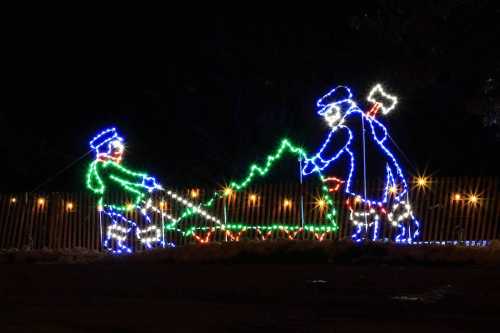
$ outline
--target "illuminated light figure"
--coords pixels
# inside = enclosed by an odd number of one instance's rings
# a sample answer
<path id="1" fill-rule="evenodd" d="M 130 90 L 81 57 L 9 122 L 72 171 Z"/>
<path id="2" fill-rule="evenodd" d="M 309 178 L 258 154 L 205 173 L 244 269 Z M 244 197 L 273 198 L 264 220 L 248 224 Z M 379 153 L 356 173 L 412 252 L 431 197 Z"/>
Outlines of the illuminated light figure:
<path id="1" fill-rule="evenodd" d="M 373 87 L 368 96 L 367 100 L 373 104 L 372 108 L 369 110 L 367 115 L 373 118 L 376 116 L 379 110 L 382 110 L 382 114 L 386 115 L 395 108 L 398 101 L 397 98 L 386 93 L 385 92 L 380 84 L 378 84 Z"/>
<path id="2" fill-rule="evenodd" d="M 155 247 L 175 246 L 174 244 L 165 242 L 163 230 L 163 221 L 166 220 L 173 224 L 177 223 L 183 216 L 177 218 L 164 212 L 165 204 L 162 200 L 159 208 L 152 205 L 151 195 L 155 191 L 164 191 L 163 187 L 156 182 L 155 178 L 143 173 L 132 171 L 121 165 L 123 159 L 124 149 L 123 139 L 119 136 L 115 128 L 109 128 L 100 133 L 90 141 L 91 148 L 95 150 L 96 156 L 95 160 L 90 164 L 87 175 L 87 187 L 98 196 L 98 211 L 106 216 L 110 221 L 107 226 L 106 238 L 103 242 L 103 246 L 108 250 L 114 253 L 132 253 L 132 248 L 126 241 L 134 236 L 148 249 Z M 209 214 L 197 205 L 171 191 L 164 193 L 186 208 L 200 213 L 202 217 L 212 222 L 220 224 L 220 220 Z M 125 192 L 132 198 L 132 202 L 124 202 L 106 194 L 111 192 Z M 145 222 L 145 226 L 140 225 L 135 221 L 128 219 L 124 214 L 134 211 L 138 212 Z M 162 221 L 162 226 L 155 226 L 151 218 L 151 213 L 160 214 Z M 188 215 L 190 210 L 183 214 Z"/>
<path id="3" fill-rule="evenodd" d="M 403 242 L 404 240 L 402 237 L 407 234 L 406 230 L 407 226 L 403 222 L 407 220 L 416 221 L 410 204 L 403 200 L 393 204 L 391 211 L 387 214 L 387 218 L 391 225 L 401 230 L 396 237 L 396 242 Z"/>
<path id="4" fill-rule="evenodd" d="M 366 113 L 361 110 L 354 101 L 352 93 L 348 87 L 340 86 L 333 89 L 317 101 L 318 115 L 323 117 L 331 129 L 326 139 L 316 154 L 306 159 L 302 172 L 304 176 L 319 172 L 324 172 L 343 160 L 347 161 L 346 181 L 336 175 L 324 179 L 336 179 L 336 185 L 328 190 L 335 191 L 343 187 L 346 194 L 355 199 L 346 201 L 351 211 L 350 216 L 354 226 L 353 240 L 357 242 L 367 239 L 378 240 L 381 220 L 387 220 L 386 214 L 391 203 L 408 202 L 408 187 L 406 179 L 398 162 L 387 146 L 388 132 L 385 126 L 375 118 L 379 110 L 386 114 L 393 110 L 397 103 L 397 98 L 386 93 L 379 84 L 371 90 L 367 100 L 373 104 L 372 108 Z M 394 217 L 398 222 L 396 228 L 399 230 L 394 241 L 411 243 L 419 233 L 419 222 L 410 214 L 405 214 L 408 218 L 404 220 Z M 366 151 L 368 147 L 377 152 L 377 161 L 368 166 L 378 171 L 385 181 L 385 187 L 368 192 L 366 185 Z"/>
<path id="5" fill-rule="evenodd" d="M 328 189 L 329 192 L 337 192 L 340 188 L 343 183 L 345 183 L 346 182 L 336 177 L 327 177 L 323 179 L 323 182 L 329 184 Z"/>
<path id="6" fill-rule="evenodd" d="M 132 229 L 136 229 L 136 233 L 138 240 L 143 233 L 135 221 L 127 219 L 122 213 L 139 207 L 147 223 L 151 224 L 151 220 L 146 210 L 142 208 L 148 195 L 155 190 L 162 189 L 155 179 L 143 173 L 132 172 L 121 165 L 124 151 L 123 139 L 118 134 L 115 128 L 110 128 L 100 133 L 90 141 L 90 146 L 96 151 L 96 159 L 91 163 L 87 176 L 87 187 L 98 196 L 98 210 L 109 218 L 110 222 L 107 227 L 106 238 L 102 243 L 105 248 L 114 253 L 131 253 L 131 247 L 127 245 L 127 238 Z M 124 191 L 134 197 L 133 203 L 114 202 L 111 198 L 106 198 L 106 193 L 114 190 Z M 147 249 L 157 245 L 165 245 L 163 239 L 156 237 L 148 237 L 144 243 Z M 148 226 L 144 232 L 149 231 Z"/>
<path id="7" fill-rule="evenodd" d="M 324 225 L 306 223 L 299 225 L 292 224 L 252 225 L 229 223 L 221 224 L 219 220 L 212 220 L 218 224 L 214 226 L 191 226 L 187 228 L 182 225 L 183 220 L 195 214 L 202 215 L 204 210 L 199 207 L 185 212 L 173 223 L 166 225 L 166 230 L 179 232 L 186 237 L 192 237 L 200 243 L 206 244 L 219 232 L 226 236 L 228 241 L 239 241 L 244 235 L 255 239 L 264 240 L 285 235 L 287 239 L 301 239 L 312 234 L 319 242 L 340 229 L 335 221 L 336 212 L 334 202 L 327 185 L 321 186 L 322 194 L 323 210 L 322 214 Z M 247 175 L 239 181 L 233 181 L 228 185 L 216 192 L 201 206 L 207 208 L 213 207 L 217 200 L 236 197 L 254 182 L 267 176 L 284 157 L 292 156 L 304 161 L 308 154 L 300 147 L 295 145 L 288 139 L 283 139 L 277 148 L 265 159 L 263 164 L 252 164 Z M 295 208 L 295 204 L 288 197 L 279 203 L 280 207 L 287 212 Z M 247 200 L 251 208 L 262 200 L 260 196 L 254 193 L 250 193 Z M 318 176 L 325 184 L 334 180 L 325 180 L 319 171 Z"/>
<path id="8" fill-rule="evenodd" d="M 95 160 L 90 164 L 87 176 L 87 187 L 98 196 L 98 208 L 109 218 L 110 222 L 107 226 L 106 238 L 103 242 L 104 247 L 114 253 L 131 253 L 131 248 L 127 243 L 128 236 L 134 228 L 137 239 L 145 240 L 144 245 L 148 248 L 159 245 L 164 246 L 164 241 L 159 237 L 139 237 L 150 230 L 150 226 L 146 226 L 146 230 L 142 230 L 135 221 L 127 219 L 123 214 L 137 208 L 143 215 L 147 224 L 152 223 L 145 205 L 146 199 L 153 191 L 162 189 L 155 179 L 146 174 L 132 171 L 121 165 L 125 148 L 122 140 L 114 127 L 103 131 L 94 137 L 90 142 L 91 148 L 95 150 L 96 156 Z M 125 192 L 133 197 L 133 202 L 126 203 L 108 198 L 106 193 L 116 191 Z"/>

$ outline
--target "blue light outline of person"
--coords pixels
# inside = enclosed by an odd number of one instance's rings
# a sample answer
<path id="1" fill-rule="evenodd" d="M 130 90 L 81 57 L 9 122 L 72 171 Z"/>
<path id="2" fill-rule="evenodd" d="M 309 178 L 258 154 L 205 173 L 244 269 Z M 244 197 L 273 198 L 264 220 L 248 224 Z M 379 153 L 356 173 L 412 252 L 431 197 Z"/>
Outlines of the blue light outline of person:
<path id="1" fill-rule="evenodd" d="M 350 161 L 348 176 L 345 189 L 345 193 L 355 196 L 359 196 L 362 200 L 372 204 L 387 203 L 389 196 L 389 191 L 391 187 L 401 187 L 401 191 L 395 195 L 394 199 L 400 201 L 408 191 L 407 183 L 401 168 L 393 155 L 384 144 L 388 135 L 386 127 L 377 120 L 365 114 L 352 99 L 352 94 L 350 89 L 345 86 L 338 86 L 317 101 L 318 115 L 323 116 L 329 125 L 331 129 L 326 139 L 318 151 L 313 157 L 306 159 L 305 164 L 302 170 L 303 175 L 306 176 L 312 173 L 322 171 L 331 166 L 345 153 Z M 374 140 L 381 151 L 387 158 L 387 162 L 385 168 L 385 186 L 380 198 L 376 199 L 369 196 L 365 197 L 364 193 L 358 193 L 352 189 L 353 178 L 356 177 L 355 172 L 356 157 L 351 146 L 354 138 L 354 134 L 348 125 L 349 119 L 358 115 L 368 128 Z M 340 136 L 342 131 L 347 133 L 348 138 L 344 145 L 335 153 L 329 156 L 323 156 L 330 143 L 335 142 L 335 136 Z M 330 102 L 325 102 L 330 98 Z"/>

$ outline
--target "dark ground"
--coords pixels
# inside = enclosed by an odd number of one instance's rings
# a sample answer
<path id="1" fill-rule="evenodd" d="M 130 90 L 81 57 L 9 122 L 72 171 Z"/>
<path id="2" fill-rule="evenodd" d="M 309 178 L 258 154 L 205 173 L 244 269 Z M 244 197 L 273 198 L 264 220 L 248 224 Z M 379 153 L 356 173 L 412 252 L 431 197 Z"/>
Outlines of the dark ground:
<path id="1" fill-rule="evenodd" d="M 380 265 L 284 264 L 179 264 L 103 263 L 97 264 L 6 264 L 0 266 L 0 332 L 189 332 L 193 331 L 246 332 L 421 332 L 498 332 L 500 323 L 500 267 L 456 267 Z M 405 301 L 393 299 L 398 296 L 414 297 L 418 300 Z"/>

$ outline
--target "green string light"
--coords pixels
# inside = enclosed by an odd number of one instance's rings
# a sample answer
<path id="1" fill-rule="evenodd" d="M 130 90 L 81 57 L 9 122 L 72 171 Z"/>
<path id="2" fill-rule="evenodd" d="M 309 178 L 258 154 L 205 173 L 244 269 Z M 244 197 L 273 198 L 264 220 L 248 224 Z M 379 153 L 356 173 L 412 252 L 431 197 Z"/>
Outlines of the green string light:
<path id="1" fill-rule="evenodd" d="M 275 162 L 281 159 L 283 154 L 287 152 L 300 158 L 306 158 L 306 154 L 304 150 L 291 144 L 287 139 L 283 139 L 280 146 L 274 154 L 268 156 L 264 167 L 254 164 L 250 167 L 250 171 L 248 176 L 243 181 L 239 183 L 235 182 L 231 182 L 229 186 L 234 190 L 239 191 L 247 187 L 255 177 L 258 175 L 262 177 L 266 176 L 271 169 Z"/>
<path id="2" fill-rule="evenodd" d="M 102 207 L 103 202 L 103 198 L 107 189 L 101 176 L 103 174 L 107 174 L 109 178 L 123 190 L 133 196 L 132 203 L 125 205 L 118 205 L 108 204 L 108 206 L 116 210 L 123 211 L 130 210 L 140 205 L 144 200 L 147 190 L 142 184 L 143 179 L 148 176 L 146 173 L 134 172 L 111 160 L 106 161 L 96 160 L 90 164 L 87 174 L 87 188 L 89 189 L 98 196 L 98 205 Z"/>
<path id="3" fill-rule="evenodd" d="M 333 201 L 326 186 L 322 186 L 323 199 L 330 208 L 324 217 L 330 223 L 325 226 L 306 224 L 302 227 L 297 225 L 274 224 L 270 225 L 247 225 L 239 223 L 225 224 L 218 224 L 211 227 L 203 226 L 192 226 L 187 229 L 180 227 L 179 223 L 191 217 L 200 214 L 199 207 L 212 207 L 217 199 L 223 198 L 230 194 L 223 190 L 214 192 L 211 198 L 204 203 L 194 207 L 185 208 L 178 218 L 165 225 L 165 230 L 180 232 L 184 236 L 194 236 L 197 232 L 211 230 L 223 230 L 235 232 L 239 232 L 251 230 L 268 232 L 278 230 L 289 232 L 296 232 L 300 230 L 315 232 L 334 232 L 339 229 L 335 221 L 335 211 Z M 111 160 L 106 161 L 96 160 L 89 167 L 87 175 L 87 187 L 99 197 L 98 204 L 102 207 L 104 194 L 108 191 L 101 175 L 106 175 L 111 181 L 133 197 L 132 202 L 128 204 L 114 205 L 109 202 L 105 205 L 116 210 L 123 211 L 131 210 L 144 204 L 147 191 L 142 185 L 143 178 L 148 177 L 146 173 L 132 171 Z M 252 164 L 246 177 L 238 182 L 232 181 L 226 189 L 236 192 L 244 191 L 257 177 L 265 177 L 272 170 L 273 166 L 285 156 L 290 155 L 304 160 L 307 156 L 305 150 L 292 144 L 289 140 L 284 139 L 274 153 L 267 156 L 264 165 Z M 323 181 L 323 177 L 320 173 L 319 178 Z"/>
<path id="4" fill-rule="evenodd" d="M 325 219 L 330 223 L 326 226 L 319 226 L 311 224 L 307 224 L 303 227 L 296 225 L 291 225 L 275 224 L 270 226 L 266 225 L 253 225 L 233 224 L 219 225 L 212 227 L 191 227 L 184 232 L 177 226 L 183 220 L 197 213 L 191 209 L 186 209 L 177 220 L 165 226 L 167 230 L 173 230 L 181 232 L 184 236 L 189 235 L 194 235 L 196 231 L 205 231 L 211 228 L 215 230 L 220 230 L 243 231 L 248 229 L 259 230 L 276 230 L 280 228 L 296 231 L 302 228 L 307 231 L 319 231 L 336 232 L 339 228 L 335 221 L 336 211 L 334 207 L 334 202 L 328 190 L 328 186 L 322 186 L 323 198 L 329 209 L 325 215 Z M 215 192 L 206 202 L 201 205 L 204 207 L 212 207 L 216 200 L 230 195 L 232 191 L 236 192 L 240 192 L 244 190 L 253 182 L 256 177 L 265 177 L 272 169 L 276 162 L 280 161 L 286 154 L 297 157 L 300 159 L 306 159 L 307 155 L 305 150 L 293 144 L 287 139 L 283 139 L 277 149 L 272 154 L 267 156 L 266 161 L 264 165 L 252 164 L 248 174 L 244 179 L 238 182 L 232 181 L 226 189 Z M 320 180 L 323 182 L 324 178 L 322 174 L 318 172 Z"/>

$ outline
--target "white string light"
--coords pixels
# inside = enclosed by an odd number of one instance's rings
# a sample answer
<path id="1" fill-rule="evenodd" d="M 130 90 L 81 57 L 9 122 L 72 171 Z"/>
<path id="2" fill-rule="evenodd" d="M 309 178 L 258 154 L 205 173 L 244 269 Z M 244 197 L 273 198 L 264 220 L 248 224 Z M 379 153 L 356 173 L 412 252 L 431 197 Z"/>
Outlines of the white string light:
<path id="1" fill-rule="evenodd" d="M 399 202 L 405 202 L 405 208 L 407 205 L 408 187 L 406 179 L 398 162 L 390 150 L 385 145 L 388 135 L 386 127 L 374 117 L 380 108 L 383 114 L 387 114 L 395 108 L 398 102 L 396 97 L 386 93 L 379 83 L 370 90 L 367 100 L 374 104 L 371 110 L 365 114 L 352 99 L 353 95 L 350 89 L 344 86 L 338 86 L 319 99 L 316 104 L 319 109 L 318 114 L 323 117 L 331 129 L 323 143 L 316 154 L 306 160 L 302 172 L 304 176 L 317 172 L 323 172 L 343 156 L 349 160 L 348 173 L 344 193 L 356 198 L 355 202 L 360 202 L 362 206 L 362 212 L 353 212 L 354 207 L 350 206 L 351 212 L 350 217 L 356 229 L 352 239 L 361 240 L 360 235 L 363 230 L 367 233 L 369 228 L 373 227 L 372 241 L 378 239 L 379 222 L 386 211 L 385 207 L 390 201 Z M 364 129 L 368 128 L 372 140 L 379 149 L 380 157 L 385 163 L 385 186 L 381 192 L 374 195 L 367 195 L 352 188 L 361 175 L 357 175 L 356 160 L 361 157 L 356 152 L 355 145 L 361 135 L 364 141 L 365 133 L 357 133 L 351 125 L 359 122 L 360 118 Z M 403 230 L 395 239 L 400 242 L 411 242 L 413 238 L 418 236 L 419 223 L 411 213 L 398 214 L 394 211 L 390 217 L 397 222 L 395 226 Z M 403 226 L 404 219 L 410 219 L 414 229 L 413 234 Z M 329 148 L 334 142 L 341 147 L 332 153 Z M 338 144 L 337 140 L 342 139 L 343 133 L 347 134 L 347 140 Z"/>
<path id="2" fill-rule="evenodd" d="M 397 106 L 398 100 L 396 96 L 393 96 L 386 93 L 380 84 L 376 84 L 371 90 L 367 98 L 368 101 L 379 107 L 384 115 L 388 114 L 391 111 Z"/>

